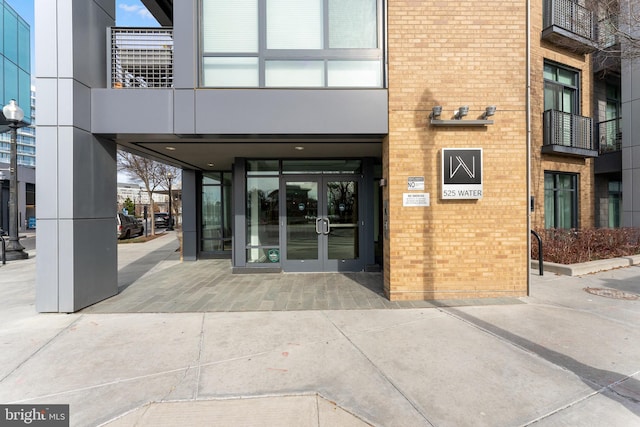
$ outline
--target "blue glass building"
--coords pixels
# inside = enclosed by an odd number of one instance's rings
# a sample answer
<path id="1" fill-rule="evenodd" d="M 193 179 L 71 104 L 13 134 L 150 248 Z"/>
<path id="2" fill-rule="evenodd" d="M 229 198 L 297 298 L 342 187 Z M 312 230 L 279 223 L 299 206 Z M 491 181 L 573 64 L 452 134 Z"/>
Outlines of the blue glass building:
<path id="1" fill-rule="evenodd" d="M 35 218 L 35 123 L 34 116 L 35 102 L 34 91 L 31 85 L 31 76 L 30 25 L 4 0 L 0 0 L 0 101 L 2 106 L 7 104 L 11 99 L 15 99 L 24 112 L 24 121 L 31 125 L 19 129 L 17 137 L 18 167 L 18 209 L 20 230 L 24 230 L 28 225 L 29 218 Z M 8 169 L 10 161 L 10 135 L 7 126 L 0 128 L 0 207 L 0 228 L 7 230 L 8 222 L 9 175 Z"/>
<path id="2" fill-rule="evenodd" d="M 4 0 L 0 0 L 0 101 L 4 106 L 13 98 L 24 111 L 25 115 L 24 121 L 33 125 L 32 114 L 33 103 L 31 86 L 30 63 L 30 27 L 27 22 L 14 11 Z M 35 130 L 32 126 L 20 130 L 18 137 L 18 164 L 26 166 L 35 166 Z M 0 138 L 0 162 L 9 162 L 9 133 L 1 133 Z"/>

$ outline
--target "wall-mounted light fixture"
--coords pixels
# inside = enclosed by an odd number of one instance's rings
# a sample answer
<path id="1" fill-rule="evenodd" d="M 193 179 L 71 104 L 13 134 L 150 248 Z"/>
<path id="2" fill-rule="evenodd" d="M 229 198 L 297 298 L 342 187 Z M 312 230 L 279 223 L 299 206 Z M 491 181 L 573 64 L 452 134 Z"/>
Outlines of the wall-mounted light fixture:
<path id="1" fill-rule="evenodd" d="M 440 116 L 442 112 L 442 106 L 434 106 L 432 109 L 432 111 L 429 117 L 431 119 L 435 119 L 435 118 Z"/>
<path id="2" fill-rule="evenodd" d="M 494 115 L 496 111 L 496 106 L 487 106 L 485 110 L 485 112 L 482 116 L 482 119 L 486 120 L 489 117 Z"/>
<path id="3" fill-rule="evenodd" d="M 461 120 L 460 119 L 468 114 L 469 108 L 468 106 L 460 106 L 459 109 L 454 112 L 455 116 L 453 117 L 457 120 Z"/>
<path id="4" fill-rule="evenodd" d="M 433 107 L 429 116 L 431 125 L 436 126 L 457 126 L 455 127 L 464 126 L 483 126 L 492 125 L 494 122 L 488 118 L 494 115 L 497 107 L 493 105 L 485 107 L 485 110 L 479 118 L 474 120 L 460 120 L 469 114 L 469 106 L 467 105 L 460 106 L 457 110 L 454 111 L 454 115 L 452 119 L 446 120 L 439 119 L 442 113 L 442 106 L 437 105 Z"/>

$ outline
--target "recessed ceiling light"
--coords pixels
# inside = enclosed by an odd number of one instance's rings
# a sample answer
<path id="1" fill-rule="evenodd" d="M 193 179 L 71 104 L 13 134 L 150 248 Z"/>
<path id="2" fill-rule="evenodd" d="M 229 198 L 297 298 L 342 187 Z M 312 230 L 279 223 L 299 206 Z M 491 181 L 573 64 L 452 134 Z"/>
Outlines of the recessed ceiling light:
<path id="1" fill-rule="evenodd" d="M 208 163 L 207 166 L 209 167 L 213 167 L 214 165 L 214 163 Z"/>
<path id="2" fill-rule="evenodd" d="M 300 146 L 295 146 L 295 148 L 294 146 L 295 150 L 301 151 L 304 150 L 304 147 Z"/>
<path id="3" fill-rule="evenodd" d="M 177 149 L 174 147 L 170 146 L 166 146 L 165 149 L 170 151 L 174 151 Z"/>

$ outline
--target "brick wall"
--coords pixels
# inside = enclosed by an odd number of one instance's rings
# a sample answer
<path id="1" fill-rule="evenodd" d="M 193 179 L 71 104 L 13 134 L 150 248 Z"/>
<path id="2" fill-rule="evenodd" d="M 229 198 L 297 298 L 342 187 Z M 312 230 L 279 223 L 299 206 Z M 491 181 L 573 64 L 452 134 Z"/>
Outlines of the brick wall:
<path id="1" fill-rule="evenodd" d="M 388 0 L 389 134 L 383 145 L 384 176 L 388 183 L 384 190 L 389 212 L 388 236 L 385 240 L 385 290 L 390 299 L 428 299 L 521 296 L 526 293 L 528 269 L 528 211 L 526 142 L 526 1 L 472 2 L 425 2 Z M 483 198 L 478 200 L 441 200 L 441 152 L 442 148 L 482 148 L 484 156 Z M 464 120 L 476 120 L 489 104 L 498 106 L 493 125 L 478 127 L 434 127 L 429 124 L 429 114 L 435 104 L 443 107 L 442 119 L 449 119 L 460 105 L 469 105 L 469 114 Z M 407 193 L 408 176 L 425 176 L 425 192 L 430 194 L 430 207 L 403 207 L 403 193 Z"/>

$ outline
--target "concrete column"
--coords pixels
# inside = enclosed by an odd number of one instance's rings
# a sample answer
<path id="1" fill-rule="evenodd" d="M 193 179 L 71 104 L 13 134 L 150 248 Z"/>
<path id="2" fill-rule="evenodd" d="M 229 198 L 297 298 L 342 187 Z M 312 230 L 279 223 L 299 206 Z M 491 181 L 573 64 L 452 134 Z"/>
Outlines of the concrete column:
<path id="1" fill-rule="evenodd" d="M 106 27 L 115 25 L 115 0 L 35 0 L 36 69 L 38 98 L 38 164 L 36 176 L 38 238 L 37 243 L 36 308 L 39 312 L 73 312 L 116 294 L 117 290 L 117 250 L 115 212 L 116 202 L 116 145 L 112 142 L 100 139 L 91 133 L 90 105 L 92 88 L 106 86 Z"/>

